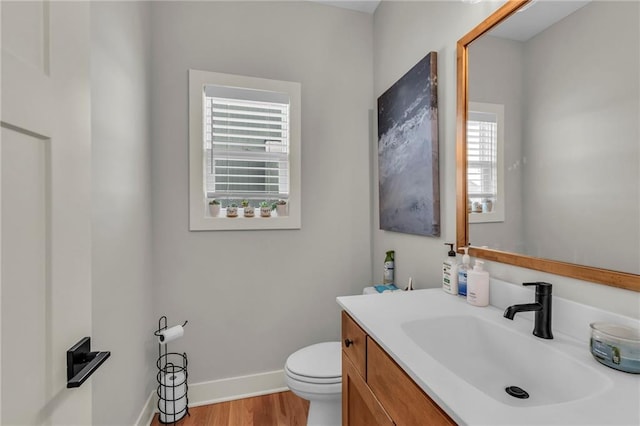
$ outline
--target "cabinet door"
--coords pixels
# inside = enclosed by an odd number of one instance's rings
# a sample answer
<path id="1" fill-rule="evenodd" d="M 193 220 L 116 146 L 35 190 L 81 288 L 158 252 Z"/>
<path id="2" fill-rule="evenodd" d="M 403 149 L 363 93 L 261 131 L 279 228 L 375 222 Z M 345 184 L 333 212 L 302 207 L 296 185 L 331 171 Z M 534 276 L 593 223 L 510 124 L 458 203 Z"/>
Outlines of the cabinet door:
<path id="1" fill-rule="evenodd" d="M 345 353 L 343 351 L 342 360 L 342 369 L 343 373 L 342 382 L 342 387 L 343 391 L 342 398 L 342 426 L 394 426 L 393 422 L 366 384 L 363 379 Z"/>
<path id="2" fill-rule="evenodd" d="M 398 426 L 412 426 L 416 425 L 433 426 L 448 426 L 456 424 L 445 412 L 426 395 L 400 367 L 371 338 L 367 336 L 367 384 L 371 390 Z"/>
<path id="3" fill-rule="evenodd" d="M 342 345 L 343 353 L 350 359 L 354 366 L 363 378 L 366 380 L 366 334 L 344 310 L 342 313 Z"/>

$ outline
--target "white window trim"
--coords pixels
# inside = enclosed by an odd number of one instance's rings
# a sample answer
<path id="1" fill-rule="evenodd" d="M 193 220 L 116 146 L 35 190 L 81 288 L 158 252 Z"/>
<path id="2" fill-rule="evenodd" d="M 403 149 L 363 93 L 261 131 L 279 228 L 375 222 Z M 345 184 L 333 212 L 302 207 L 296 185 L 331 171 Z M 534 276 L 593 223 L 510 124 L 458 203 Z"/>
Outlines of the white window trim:
<path id="1" fill-rule="evenodd" d="M 504 170 L 504 105 L 500 104 L 473 102 L 469 102 L 468 110 L 491 113 L 496 114 L 497 129 L 497 199 L 494 203 L 492 212 L 482 213 L 468 213 L 468 220 L 470 224 L 476 223 L 505 222 L 505 193 Z"/>
<path id="2" fill-rule="evenodd" d="M 301 83 L 272 80 L 196 70 L 190 69 L 189 74 L 189 229 L 193 231 L 214 230 L 301 229 Z M 244 218 L 210 217 L 204 181 L 204 169 L 206 162 L 203 152 L 203 99 L 204 87 L 211 84 L 287 93 L 290 98 L 290 190 L 288 202 L 288 216 L 263 218 Z"/>

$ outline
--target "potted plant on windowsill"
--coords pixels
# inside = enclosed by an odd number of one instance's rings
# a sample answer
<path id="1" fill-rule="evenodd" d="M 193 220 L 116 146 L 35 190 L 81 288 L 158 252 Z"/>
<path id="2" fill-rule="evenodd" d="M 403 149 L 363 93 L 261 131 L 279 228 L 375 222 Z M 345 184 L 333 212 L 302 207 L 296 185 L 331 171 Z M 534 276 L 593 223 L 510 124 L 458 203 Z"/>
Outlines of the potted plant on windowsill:
<path id="1" fill-rule="evenodd" d="M 227 205 L 226 216 L 229 217 L 237 217 L 238 215 L 238 208 L 237 204 L 233 203 L 228 206 Z"/>
<path id="2" fill-rule="evenodd" d="M 212 217 L 218 217 L 218 216 L 220 212 L 220 203 L 217 199 L 212 199 L 209 203 L 209 212 Z"/>
<path id="3" fill-rule="evenodd" d="M 245 199 L 240 203 L 242 204 L 244 217 L 254 217 L 255 213 L 254 212 L 254 207 L 249 205 L 249 201 Z"/>
<path id="4" fill-rule="evenodd" d="M 260 203 L 260 213 L 261 217 L 270 217 L 271 215 L 272 206 L 266 201 L 264 201 Z"/>
<path id="5" fill-rule="evenodd" d="M 276 210 L 277 216 L 287 216 L 287 201 L 282 199 L 277 201 L 274 205 Z"/>

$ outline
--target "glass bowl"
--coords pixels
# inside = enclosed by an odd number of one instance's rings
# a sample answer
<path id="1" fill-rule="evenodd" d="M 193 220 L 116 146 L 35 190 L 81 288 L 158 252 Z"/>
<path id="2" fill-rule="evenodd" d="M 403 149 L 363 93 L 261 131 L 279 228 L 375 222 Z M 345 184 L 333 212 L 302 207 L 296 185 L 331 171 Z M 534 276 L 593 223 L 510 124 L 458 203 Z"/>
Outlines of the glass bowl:
<path id="1" fill-rule="evenodd" d="M 630 373 L 640 374 L 640 329 L 636 329 L 627 326 L 616 324 L 600 322 L 590 324 L 591 332 L 590 346 L 591 352 L 595 359 L 607 366 L 614 369 Z"/>

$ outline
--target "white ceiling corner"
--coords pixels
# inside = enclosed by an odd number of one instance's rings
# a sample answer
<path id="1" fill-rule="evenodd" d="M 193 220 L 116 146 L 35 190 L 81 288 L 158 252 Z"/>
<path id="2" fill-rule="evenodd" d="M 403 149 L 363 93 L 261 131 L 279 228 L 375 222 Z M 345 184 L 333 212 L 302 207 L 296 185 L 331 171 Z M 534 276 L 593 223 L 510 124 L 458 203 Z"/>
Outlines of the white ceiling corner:
<path id="1" fill-rule="evenodd" d="M 307 0 L 314 2 L 331 6 L 343 8 L 373 14 L 378 6 L 381 0 Z"/>

